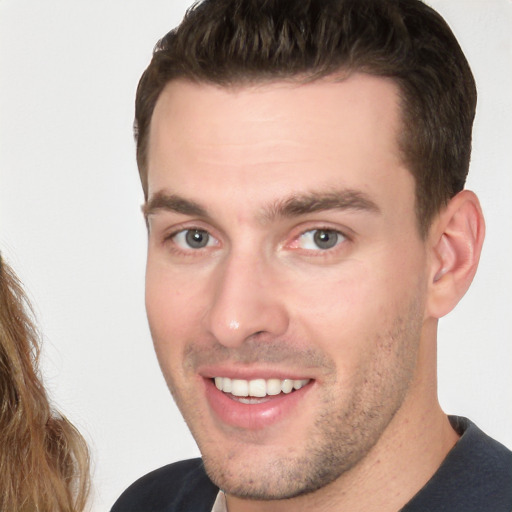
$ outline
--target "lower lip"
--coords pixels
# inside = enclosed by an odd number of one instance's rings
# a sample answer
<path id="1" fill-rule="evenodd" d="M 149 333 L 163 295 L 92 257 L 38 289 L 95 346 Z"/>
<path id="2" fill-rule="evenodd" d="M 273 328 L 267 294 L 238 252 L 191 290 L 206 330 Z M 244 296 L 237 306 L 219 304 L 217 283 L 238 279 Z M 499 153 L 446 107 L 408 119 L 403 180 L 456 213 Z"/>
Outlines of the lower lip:
<path id="1" fill-rule="evenodd" d="M 303 400 L 313 384 L 311 380 L 306 386 L 287 394 L 282 393 L 275 396 L 266 396 L 265 402 L 253 404 L 247 404 L 236 401 L 226 394 L 217 389 L 212 379 L 204 378 L 207 401 L 215 415 L 219 419 L 225 424 L 231 426 L 249 430 L 259 430 L 279 422 L 290 416 L 298 405 L 299 401 Z"/>

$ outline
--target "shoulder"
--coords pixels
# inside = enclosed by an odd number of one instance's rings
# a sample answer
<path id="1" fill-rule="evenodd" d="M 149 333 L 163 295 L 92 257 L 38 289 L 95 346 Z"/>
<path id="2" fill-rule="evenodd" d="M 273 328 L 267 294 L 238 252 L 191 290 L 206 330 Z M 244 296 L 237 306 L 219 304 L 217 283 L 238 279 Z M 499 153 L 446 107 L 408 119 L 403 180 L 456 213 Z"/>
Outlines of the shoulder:
<path id="1" fill-rule="evenodd" d="M 512 452 L 502 444 L 487 435 L 468 419 L 459 417 L 451 417 L 452 426 L 462 435 L 445 462 L 446 466 L 450 458 L 453 465 L 452 470 L 457 470 L 457 473 L 464 477 L 463 482 L 469 484 L 477 489 L 492 492 L 493 496 L 507 496 L 507 510 L 511 510 L 512 500 Z"/>
<path id="2" fill-rule="evenodd" d="M 198 458 L 182 461 L 168 465 L 147 474 L 132 484 L 120 497 L 113 506 L 111 512 L 165 512 L 190 510 L 210 512 L 219 489 L 209 480 L 204 470 L 202 460 Z"/>
<path id="3" fill-rule="evenodd" d="M 454 428 L 461 436 L 458 441 L 434 476 L 403 510 L 405 512 L 454 511 L 477 512 L 487 511 L 498 512 L 510 512 L 512 508 L 512 452 L 507 448 L 481 431 L 475 424 L 465 418 L 451 417 L 450 420 Z"/>

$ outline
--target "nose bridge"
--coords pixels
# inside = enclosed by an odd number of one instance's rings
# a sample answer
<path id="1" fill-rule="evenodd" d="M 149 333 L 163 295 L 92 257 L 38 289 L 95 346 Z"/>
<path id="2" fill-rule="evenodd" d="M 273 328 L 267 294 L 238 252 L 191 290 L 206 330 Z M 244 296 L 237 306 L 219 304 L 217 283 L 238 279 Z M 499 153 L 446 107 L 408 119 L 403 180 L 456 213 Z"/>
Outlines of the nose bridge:
<path id="1" fill-rule="evenodd" d="M 222 263 L 215 280 L 212 301 L 207 317 L 207 328 L 220 344 L 231 347 L 236 347 L 254 334 L 265 333 L 272 335 L 279 335 L 284 333 L 288 326 L 288 318 L 284 306 L 280 300 L 273 277 L 275 270 L 270 262 L 261 255 L 250 251 L 232 251 Z"/>

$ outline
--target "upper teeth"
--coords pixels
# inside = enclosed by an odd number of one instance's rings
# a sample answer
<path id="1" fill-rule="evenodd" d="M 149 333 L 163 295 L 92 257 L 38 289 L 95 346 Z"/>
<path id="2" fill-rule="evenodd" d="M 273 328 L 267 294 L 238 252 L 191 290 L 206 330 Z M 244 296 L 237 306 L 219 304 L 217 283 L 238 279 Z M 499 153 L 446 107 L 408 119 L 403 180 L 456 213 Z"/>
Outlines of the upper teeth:
<path id="1" fill-rule="evenodd" d="M 296 380 L 288 379 L 281 380 L 279 379 L 257 379 L 251 380 L 233 379 L 225 377 L 215 377 L 215 384 L 218 389 L 226 393 L 230 393 L 236 396 L 247 397 L 245 396 L 262 397 L 269 395 L 277 395 L 282 392 L 289 393 L 294 389 L 298 390 L 308 383 L 309 379 Z"/>

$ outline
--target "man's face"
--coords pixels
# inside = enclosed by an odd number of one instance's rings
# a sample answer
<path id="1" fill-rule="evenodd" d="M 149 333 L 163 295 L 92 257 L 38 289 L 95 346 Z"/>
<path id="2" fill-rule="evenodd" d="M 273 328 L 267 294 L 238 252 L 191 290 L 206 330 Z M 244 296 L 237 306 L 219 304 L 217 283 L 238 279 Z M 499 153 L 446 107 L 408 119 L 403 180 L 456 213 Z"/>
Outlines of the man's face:
<path id="1" fill-rule="evenodd" d="M 396 140 L 400 128 L 397 89 L 389 80 L 358 74 L 337 83 L 328 79 L 304 85 L 278 83 L 230 89 L 181 81 L 170 83 L 159 98 L 152 121 L 148 160 L 149 198 L 146 207 L 149 224 L 146 306 L 157 355 L 168 384 L 202 452 L 207 470 L 215 483 L 230 494 L 262 499 L 281 499 L 317 490 L 360 463 L 399 418 L 414 413 L 421 363 L 418 356 L 424 321 L 427 258 L 414 213 L 414 180 L 401 161 Z"/>

